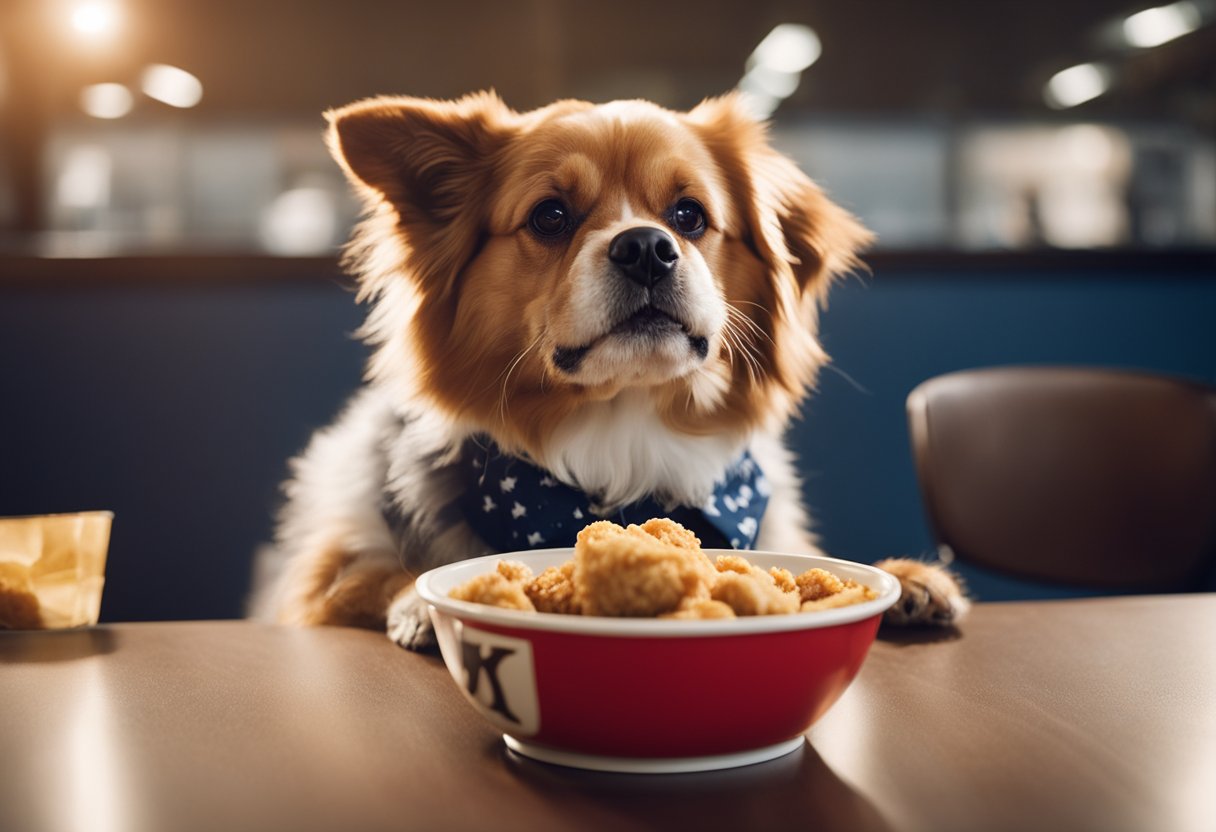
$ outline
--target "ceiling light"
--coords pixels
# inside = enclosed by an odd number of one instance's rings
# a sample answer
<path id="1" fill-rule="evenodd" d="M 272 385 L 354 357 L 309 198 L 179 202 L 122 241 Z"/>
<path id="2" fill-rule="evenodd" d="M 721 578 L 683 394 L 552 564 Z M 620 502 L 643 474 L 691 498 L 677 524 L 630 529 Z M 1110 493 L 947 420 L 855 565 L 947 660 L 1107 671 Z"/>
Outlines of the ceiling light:
<path id="1" fill-rule="evenodd" d="M 1157 46 L 1194 31 L 1202 25 L 1202 16 L 1195 4 L 1186 0 L 1165 6 L 1151 8 L 1132 15 L 1124 20 L 1122 26 L 1124 38 L 1129 45 L 1144 48 Z"/>
<path id="2" fill-rule="evenodd" d="M 161 64 L 154 64 L 145 68 L 141 76 L 141 88 L 146 95 L 171 106 L 181 108 L 189 108 L 198 104 L 202 97 L 203 89 L 200 80 L 190 73 L 177 67 Z"/>
<path id="3" fill-rule="evenodd" d="M 747 71 L 739 84 L 739 89 L 750 92 L 761 92 L 769 96 L 781 99 L 789 97 L 797 88 L 800 82 L 800 73 L 794 73 L 778 72 L 757 64 Z"/>
<path id="4" fill-rule="evenodd" d="M 1044 97 L 1049 106 L 1058 109 L 1070 108 L 1100 96 L 1110 88 L 1111 80 L 1111 71 L 1101 64 L 1087 63 L 1071 67 L 1055 74 L 1048 82 L 1044 91 Z"/>
<path id="5" fill-rule="evenodd" d="M 80 94 L 80 104 L 85 113 L 93 117 L 103 119 L 115 119 L 123 117 L 133 108 L 133 95 L 123 84 L 113 83 L 102 83 L 85 87 Z"/>
<path id="6" fill-rule="evenodd" d="M 752 54 L 749 65 L 758 65 L 772 71 L 783 73 L 798 73 L 809 67 L 820 57 L 822 50 L 821 43 L 815 32 L 804 24 L 779 24 L 761 41 Z"/>
<path id="7" fill-rule="evenodd" d="M 820 57 L 822 50 L 820 39 L 811 28 L 799 24 L 779 24 L 763 39 L 747 60 L 744 75 L 738 85 L 744 104 L 755 118 L 764 120 L 770 117 L 783 100 L 790 96 L 799 86 L 802 72 L 810 66 Z"/>
<path id="8" fill-rule="evenodd" d="M 113 35 L 119 27 L 121 15 L 117 4 L 111 0 L 88 0 L 88 2 L 79 2 L 73 8 L 70 15 L 71 26 L 80 35 L 95 39 L 107 38 Z"/>

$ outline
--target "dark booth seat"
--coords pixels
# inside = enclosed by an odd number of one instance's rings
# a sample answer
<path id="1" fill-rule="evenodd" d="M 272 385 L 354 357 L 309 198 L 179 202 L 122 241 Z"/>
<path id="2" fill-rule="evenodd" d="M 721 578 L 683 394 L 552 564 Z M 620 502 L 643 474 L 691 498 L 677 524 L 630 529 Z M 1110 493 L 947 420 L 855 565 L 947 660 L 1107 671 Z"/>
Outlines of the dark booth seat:
<path id="1" fill-rule="evenodd" d="M 910 393 L 907 404 L 912 444 L 922 495 L 936 539 L 956 557 L 1017 577 L 1112 590 L 1182 591 L 1200 588 L 1216 557 L 1216 388 L 1160 375 L 1074 367 L 1009 367 L 952 373 L 924 382 Z"/>

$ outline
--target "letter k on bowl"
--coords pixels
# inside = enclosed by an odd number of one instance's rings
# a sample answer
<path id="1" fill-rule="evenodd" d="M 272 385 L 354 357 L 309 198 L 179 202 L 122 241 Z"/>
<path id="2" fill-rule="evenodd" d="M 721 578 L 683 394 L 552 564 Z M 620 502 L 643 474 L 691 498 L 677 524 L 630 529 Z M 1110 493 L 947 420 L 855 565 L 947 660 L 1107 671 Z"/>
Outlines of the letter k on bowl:
<path id="1" fill-rule="evenodd" d="M 532 646 L 528 641 L 476 628 L 448 617 L 436 631 L 442 645 L 447 639 L 454 649 L 445 646 L 442 651 L 452 677 L 463 681 L 462 688 L 465 695 L 485 717 L 502 730 L 517 736 L 532 736 L 540 729 L 540 716 L 533 663 Z"/>

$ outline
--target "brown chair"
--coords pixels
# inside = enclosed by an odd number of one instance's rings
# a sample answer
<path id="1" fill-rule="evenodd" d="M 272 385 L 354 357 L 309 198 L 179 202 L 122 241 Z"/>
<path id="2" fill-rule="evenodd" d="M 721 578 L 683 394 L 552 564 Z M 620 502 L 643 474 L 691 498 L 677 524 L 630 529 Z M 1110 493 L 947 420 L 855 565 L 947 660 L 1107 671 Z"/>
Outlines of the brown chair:
<path id="1" fill-rule="evenodd" d="M 923 500 L 936 539 L 962 560 L 1021 578 L 1102 589 L 1137 591 L 1175 591 L 1197 588 L 1216 565 L 1216 388 L 1168 377 L 1088 368 L 987 368 L 931 378 L 912 391 L 907 401 L 912 446 Z"/>

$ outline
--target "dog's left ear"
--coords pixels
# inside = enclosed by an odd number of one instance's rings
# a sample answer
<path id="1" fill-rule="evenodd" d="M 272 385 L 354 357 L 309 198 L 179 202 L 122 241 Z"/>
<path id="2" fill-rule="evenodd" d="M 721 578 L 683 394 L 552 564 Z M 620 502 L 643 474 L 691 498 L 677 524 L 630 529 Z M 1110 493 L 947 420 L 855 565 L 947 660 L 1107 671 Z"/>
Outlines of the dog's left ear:
<path id="1" fill-rule="evenodd" d="M 740 94 L 731 94 L 705 101 L 689 113 L 688 119 L 698 127 L 724 173 L 741 212 L 743 239 L 764 263 L 787 264 L 801 291 L 823 298 L 832 277 L 848 273 L 861 265 L 858 255 L 874 237 L 852 214 L 834 203 L 795 164 L 770 146 L 765 125 L 753 118 Z"/>

